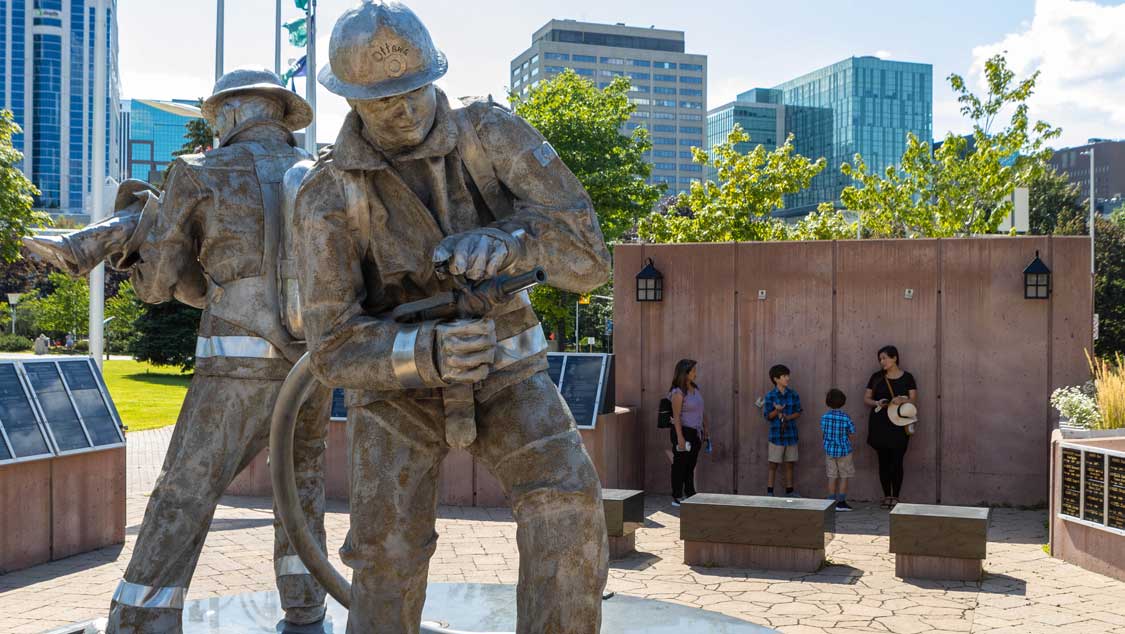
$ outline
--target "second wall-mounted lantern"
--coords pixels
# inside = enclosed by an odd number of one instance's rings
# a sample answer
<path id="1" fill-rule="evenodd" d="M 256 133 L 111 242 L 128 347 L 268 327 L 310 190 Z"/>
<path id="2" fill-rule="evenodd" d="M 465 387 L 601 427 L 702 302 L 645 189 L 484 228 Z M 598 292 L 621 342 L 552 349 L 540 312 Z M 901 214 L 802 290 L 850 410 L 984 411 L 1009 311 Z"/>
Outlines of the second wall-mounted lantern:
<path id="1" fill-rule="evenodd" d="M 1047 266 L 1039 257 L 1039 251 L 1037 250 L 1034 260 L 1023 270 L 1024 276 L 1025 299 L 1048 299 L 1050 294 L 1050 288 L 1051 271 Z"/>

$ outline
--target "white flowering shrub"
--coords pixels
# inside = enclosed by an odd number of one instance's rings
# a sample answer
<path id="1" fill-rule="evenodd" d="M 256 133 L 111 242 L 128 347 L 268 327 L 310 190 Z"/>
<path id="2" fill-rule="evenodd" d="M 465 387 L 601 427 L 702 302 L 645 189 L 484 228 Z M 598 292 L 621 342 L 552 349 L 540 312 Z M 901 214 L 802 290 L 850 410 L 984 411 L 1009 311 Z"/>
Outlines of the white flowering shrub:
<path id="1" fill-rule="evenodd" d="M 1051 395 L 1050 402 L 1073 426 L 1088 429 L 1094 429 L 1099 427 L 1101 417 L 1094 397 L 1088 394 L 1080 387 L 1072 386 L 1056 389 Z"/>

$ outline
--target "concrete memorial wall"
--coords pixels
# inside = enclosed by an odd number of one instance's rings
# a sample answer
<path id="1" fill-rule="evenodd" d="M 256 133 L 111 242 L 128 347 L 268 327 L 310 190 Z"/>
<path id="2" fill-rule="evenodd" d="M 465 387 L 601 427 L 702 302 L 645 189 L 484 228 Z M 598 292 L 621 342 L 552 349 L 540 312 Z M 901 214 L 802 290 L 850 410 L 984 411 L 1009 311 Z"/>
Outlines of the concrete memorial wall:
<path id="1" fill-rule="evenodd" d="M 778 362 L 787 365 L 803 402 L 796 487 L 808 496 L 825 493 L 824 455 L 819 422 L 827 389 L 838 386 L 849 397 L 845 409 L 856 423 L 856 476 L 850 485 L 853 498 L 881 498 L 875 452 L 866 446 L 868 410 L 861 401 L 869 376 L 879 369 L 875 355 L 882 345 L 898 346 L 902 367 L 914 375 L 919 386 L 919 423 L 906 457 L 904 500 L 923 503 L 1040 505 L 1048 501 L 1048 443 L 1057 419 L 1047 400 L 1053 388 L 1080 383 L 1089 376 L 1084 350 L 1092 347 L 1092 305 L 1089 240 L 1081 237 L 991 237 L 962 239 L 659 245 L 620 245 L 615 248 L 615 304 L 616 404 L 637 409 L 638 425 L 644 435 L 644 490 L 656 493 L 670 491 L 668 432 L 655 427 L 657 403 L 668 389 L 676 360 L 686 357 L 699 361 L 700 382 L 712 428 L 713 453 L 701 455 L 696 480 L 700 492 L 761 494 L 765 492 L 767 425 L 754 402 L 772 388 L 767 369 Z M 1049 300 L 1025 299 L 1022 272 L 1037 252 L 1052 271 L 1052 294 Z M 649 257 L 664 276 L 663 302 L 636 302 L 634 278 Z"/>

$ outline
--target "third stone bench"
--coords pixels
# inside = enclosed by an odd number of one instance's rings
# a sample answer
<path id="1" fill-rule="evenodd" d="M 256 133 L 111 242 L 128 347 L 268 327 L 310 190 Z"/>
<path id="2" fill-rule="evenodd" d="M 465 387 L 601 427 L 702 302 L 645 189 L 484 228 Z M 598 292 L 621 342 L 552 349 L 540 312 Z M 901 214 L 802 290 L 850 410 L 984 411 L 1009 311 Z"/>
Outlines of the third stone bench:
<path id="1" fill-rule="evenodd" d="M 824 564 L 825 546 L 835 533 L 835 500 L 713 494 L 697 494 L 681 502 L 681 538 L 684 543 L 685 564 L 775 570 L 816 571 Z"/>
<path id="2" fill-rule="evenodd" d="M 635 551 L 635 531 L 644 524 L 644 491 L 634 490 L 602 489 L 603 506 L 609 543 L 610 558 L 615 559 L 627 556 Z"/>
<path id="3" fill-rule="evenodd" d="M 895 554 L 896 577 L 971 581 L 980 579 L 987 550 L 987 536 L 990 514 L 989 508 L 899 503 L 890 513 L 890 552 Z"/>

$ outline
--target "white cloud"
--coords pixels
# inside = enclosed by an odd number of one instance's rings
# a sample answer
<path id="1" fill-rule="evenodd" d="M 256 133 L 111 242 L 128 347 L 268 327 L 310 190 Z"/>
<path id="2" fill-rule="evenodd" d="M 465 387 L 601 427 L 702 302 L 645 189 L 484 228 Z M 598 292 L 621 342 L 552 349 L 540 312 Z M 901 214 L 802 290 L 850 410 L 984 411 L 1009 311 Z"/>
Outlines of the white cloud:
<path id="1" fill-rule="evenodd" d="M 1053 143 L 1059 146 L 1081 145 L 1090 137 L 1121 137 L 1125 122 L 1125 5 L 1107 6 L 1080 0 L 1037 0 L 1033 20 L 1021 25 L 1021 31 L 1006 35 L 999 41 L 974 48 L 972 65 L 968 78 L 979 95 L 986 85 L 982 76 L 985 61 L 994 54 L 1004 53 L 1018 80 L 1040 70 L 1034 97 L 1030 101 L 1032 119 L 1042 119 L 1063 129 L 1062 137 Z"/>
<path id="2" fill-rule="evenodd" d="M 881 59 L 893 59 L 893 54 L 889 51 L 884 49 L 880 49 L 870 54 Z"/>

